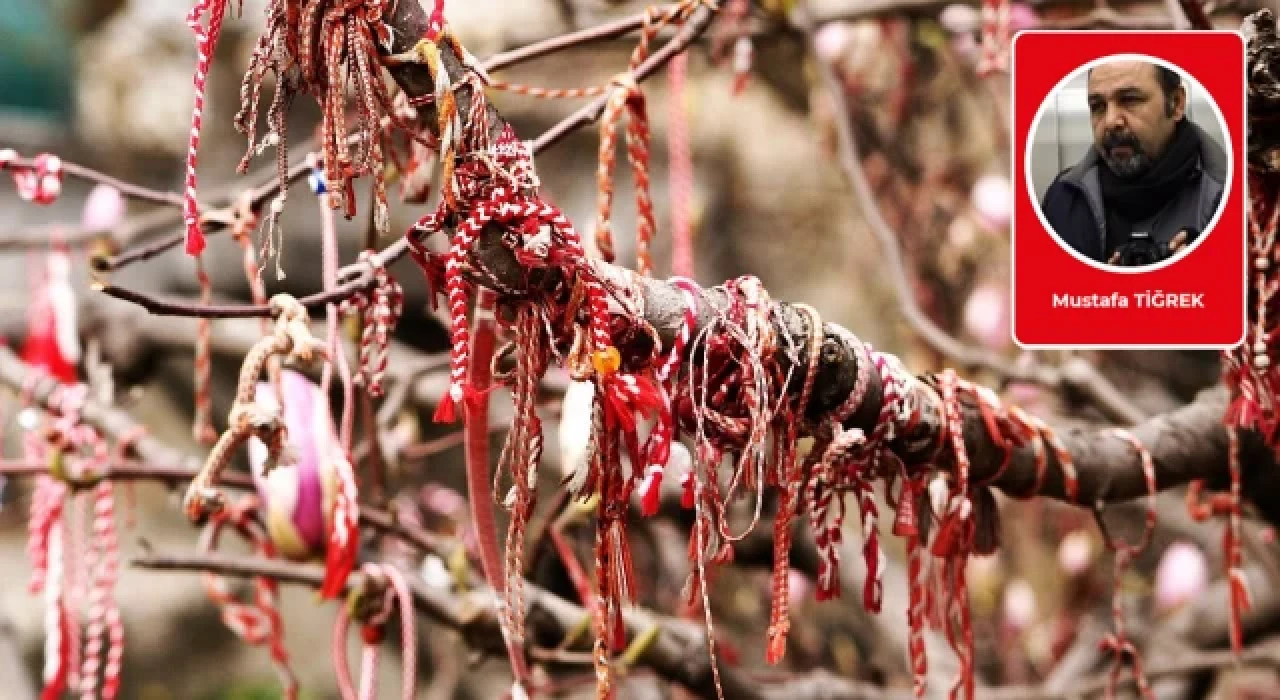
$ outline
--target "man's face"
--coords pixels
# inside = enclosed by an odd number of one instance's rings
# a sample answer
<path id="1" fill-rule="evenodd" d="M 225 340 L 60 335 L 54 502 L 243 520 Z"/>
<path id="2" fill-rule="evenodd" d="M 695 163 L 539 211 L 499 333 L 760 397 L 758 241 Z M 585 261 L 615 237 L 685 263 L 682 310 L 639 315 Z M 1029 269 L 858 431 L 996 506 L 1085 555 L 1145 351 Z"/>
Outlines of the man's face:
<path id="1" fill-rule="evenodd" d="M 1088 102 L 1095 145 L 1099 153 L 1115 174 L 1123 178 L 1137 177 L 1149 170 L 1163 153 L 1172 136 L 1175 127 L 1185 110 L 1185 93 L 1180 89 L 1175 93 L 1172 112 L 1158 81 L 1156 65 L 1140 61 L 1118 61 L 1099 65 L 1091 70 L 1088 80 Z"/>

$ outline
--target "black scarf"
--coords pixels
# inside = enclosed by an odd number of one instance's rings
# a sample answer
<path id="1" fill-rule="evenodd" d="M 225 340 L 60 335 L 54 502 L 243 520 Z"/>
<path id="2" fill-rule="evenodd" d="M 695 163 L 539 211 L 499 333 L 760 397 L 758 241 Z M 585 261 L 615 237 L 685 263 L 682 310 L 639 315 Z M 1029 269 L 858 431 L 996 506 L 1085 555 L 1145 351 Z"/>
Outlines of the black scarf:
<path id="1" fill-rule="evenodd" d="M 1116 247 L 1128 241 L 1135 221 L 1141 221 L 1157 214 L 1171 198 L 1177 195 L 1196 174 L 1201 144 L 1198 133 L 1184 119 L 1179 122 L 1165 151 L 1150 170 L 1138 177 L 1125 179 L 1119 178 L 1101 158 L 1098 171 L 1107 224 L 1107 244 L 1106 257 L 1110 257 Z"/>

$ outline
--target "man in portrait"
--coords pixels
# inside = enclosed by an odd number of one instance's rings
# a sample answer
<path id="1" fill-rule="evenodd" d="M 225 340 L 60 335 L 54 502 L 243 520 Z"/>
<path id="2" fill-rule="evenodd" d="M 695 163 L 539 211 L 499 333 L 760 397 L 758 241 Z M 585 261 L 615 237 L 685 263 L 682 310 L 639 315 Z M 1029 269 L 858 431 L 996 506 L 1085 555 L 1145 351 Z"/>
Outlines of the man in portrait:
<path id="1" fill-rule="evenodd" d="M 1200 235 L 1216 212 L 1223 193 L 1227 160 L 1221 147 L 1197 125 L 1185 117 L 1189 93 L 1176 72 L 1155 63 L 1140 60 L 1106 62 L 1089 70 L 1087 96 L 1094 145 L 1080 162 L 1058 174 L 1046 192 L 1041 208 L 1050 226 L 1066 244 L 1090 259 L 1115 265 L 1146 265 L 1168 256 Z"/>

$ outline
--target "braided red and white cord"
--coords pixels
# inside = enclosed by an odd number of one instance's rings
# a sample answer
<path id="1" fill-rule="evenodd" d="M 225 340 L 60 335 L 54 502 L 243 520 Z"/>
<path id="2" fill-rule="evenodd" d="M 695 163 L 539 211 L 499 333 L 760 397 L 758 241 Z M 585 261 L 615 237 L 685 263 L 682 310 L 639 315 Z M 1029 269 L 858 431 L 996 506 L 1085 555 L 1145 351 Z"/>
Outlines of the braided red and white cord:
<path id="1" fill-rule="evenodd" d="M 119 576 L 119 547 L 115 521 L 114 487 L 111 481 L 105 479 L 94 488 L 94 503 L 92 568 L 94 572 L 87 618 L 86 645 L 81 673 L 81 695 L 84 700 L 92 700 L 97 697 L 107 700 L 117 697 L 119 691 L 124 639 L 124 633 L 118 604 L 111 593 Z M 106 664 L 102 665 L 103 637 L 105 633 L 109 637 Z M 96 684 L 99 672 L 103 672 L 101 695 L 97 694 Z"/>
<path id="2" fill-rule="evenodd" d="M 932 554 L 941 559 L 941 595 L 933 598 L 934 605 L 941 604 L 934 614 L 942 621 L 948 641 L 959 661 L 958 677 L 948 692 L 949 698 L 964 697 L 970 700 L 974 699 L 974 664 L 973 635 L 968 598 L 966 567 L 972 550 L 975 522 L 970 487 L 970 464 L 963 438 L 963 423 L 959 404 L 957 376 L 950 368 L 937 376 L 946 426 L 946 434 L 955 464 L 954 477 L 948 489 L 939 476 L 934 482 L 942 485 L 945 491 L 943 512 L 938 514 L 939 524 L 931 549 Z"/>
<path id="3" fill-rule="evenodd" d="M 663 405 L 657 421 L 649 434 L 644 451 L 646 458 L 645 472 L 638 488 L 642 513 L 648 517 L 657 513 L 661 497 L 661 486 L 666 467 L 670 460 L 675 431 L 675 418 L 671 395 L 675 392 L 674 382 L 697 321 L 698 298 L 700 290 L 695 282 L 687 278 L 676 277 L 669 280 L 681 293 L 683 304 L 682 320 L 667 354 L 655 374 L 655 380 L 662 391 Z M 681 475 L 686 481 L 690 475 L 686 473 Z"/>
<path id="4" fill-rule="evenodd" d="M 1230 587 L 1230 639 L 1233 650 L 1238 654 L 1243 647 L 1242 616 L 1252 605 L 1251 594 L 1244 573 L 1240 525 L 1242 501 L 1241 468 L 1238 451 L 1238 430 L 1257 430 L 1272 448 L 1280 443 L 1280 366 L 1273 358 L 1274 340 L 1279 332 L 1280 267 L 1277 263 L 1277 232 L 1280 228 L 1280 209 L 1268 183 L 1250 181 L 1249 256 L 1252 263 L 1251 307 L 1244 343 L 1223 353 L 1225 383 L 1230 391 L 1230 399 L 1223 419 L 1230 440 L 1228 461 L 1231 483 L 1227 494 L 1215 494 L 1202 503 L 1203 482 L 1193 482 L 1186 493 L 1191 516 L 1202 521 L 1214 515 L 1225 515 L 1227 519 L 1223 542 L 1225 567 Z"/>
<path id="5" fill-rule="evenodd" d="M 1105 651 L 1110 651 L 1115 657 L 1108 679 L 1105 696 L 1109 700 L 1115 697 L 1120 675 L 1126 664 L 1130 665 L 1139 694 L 1145 700 L 1153 700 L 1154 694 L 1144 674 L 1141 656 L 1136 647 L 1128 637 L 1124 619 L 1122 592 L 1123 576 L 1128 566 L 1150 543 L 1157 522 L 1156 501 L 1158 492 L 1154 464 L 1149 450 L 1128 430 L 1116 428 L 1111 431 L 1112 435 L 1129 443 L 1138 452 L 1143 476 L 1147 489 L 1145 525 L 1141 538 L 1135 543 L 1130 544 L 1108 537 L 1107 544 L 1115 553 L 1112 606 L 1114 630 L 1102 640 L 1100 647 Z M 1101 513 L 1095 510 L 1095 515 L 1101 524 Z"/>
<path id="6" fill-rule="evenodd" d="M 656 228 L 653 206 L 650 194 L 649 157 L 649 127 L 644 95 L 629 72 L 613 79 L 613 88 L 601 118 L 601 134 L 599 146 L 599 166 L 597 172 L 597 219 L 594 239 L 601 257 L 607 262 L 614 262 L 615 256 L 611 225 L 616 146 L 617 126 L 624 111 L 628 114 L 626 138 L 628 157 L 632 165 L 635 183 L 637 216 L 636 269 L 641 275 L 651 276 L 653 268 L 650 247 Z"/>
<path id="7" fill-rule="evenodd" d="M 200 317 L 197 321 L 197 334 L 194 359 L 194 380 L 193 389 L 195 404 L 193 424 L 193 435 L 198 444 L 211 445 L 219 438 L 213 424 L 212 409 L 211 380 L 212 376 L 211 319 Z M 196 262 L 197 279 L 200 287 L 200 303 L 205 306 L 212 302 L 212 285 L 202 257 L 197 257 Z"/>
<path id="8" fill-rule="evenodd" d="M 391 335 L 403 311 L 404 295 L 401 286 L 388 272 L 374 251 L 365 250 L 360 253 L 359 260 L 370 267 L 373 277 L 373 285 L 370 291 L 357 294 L 344 302 L 343 309 L 346 313 L 360 313 L 364 320 L 359 349 L 359 369 L 354 380 L 356 385 L 366 387 L 371 397 L 380 397 L 383 393 L 383 384 L 388 362 Z"/>
<path id="9" fill-rule="evenodd" d="M 994 72 L 1007 70 L 1010 45 L 1010 25 L 1011 0 L 983 0 L 982 13 L 982 52 L 977 71 L 981 77 Z"/>
<path id="10" fill-rule="evenodd" d="M 213 55 L 220 35 L 228 0 L 199 0 L 186 17 L 186 22 L 195 35 L 198 55 L 194 77 L 195 95 L 186 161 L 183 214 L 186 227 L 185 248 L 188 255 L 199 256 L 205 248 L 205 241 L 199 219 L 200 214 L 197 199 L 197 158 L 205 106 L 206 85 Z M 209 15 L 207 28 L 203 22 L 205 14 Z"/>

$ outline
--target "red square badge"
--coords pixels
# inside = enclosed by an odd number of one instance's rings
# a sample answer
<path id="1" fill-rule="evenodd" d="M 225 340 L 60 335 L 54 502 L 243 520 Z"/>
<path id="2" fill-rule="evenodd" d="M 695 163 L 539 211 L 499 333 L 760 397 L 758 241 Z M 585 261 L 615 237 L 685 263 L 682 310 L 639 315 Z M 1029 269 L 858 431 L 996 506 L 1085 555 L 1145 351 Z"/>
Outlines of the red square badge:
<path id="1" fill-rule="evenodd" d="M 1229 348 L 1244 340 L 1246 298 L 1245 61 L 1243 36 L 1233 31 L 1160 32 L 1026 31 L 1014 37 L 1012 59 L 1015 208 L 1013 231 L 1013 337 L 1022 347 Z"/>

